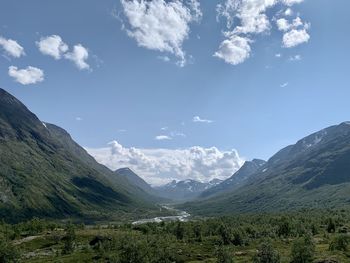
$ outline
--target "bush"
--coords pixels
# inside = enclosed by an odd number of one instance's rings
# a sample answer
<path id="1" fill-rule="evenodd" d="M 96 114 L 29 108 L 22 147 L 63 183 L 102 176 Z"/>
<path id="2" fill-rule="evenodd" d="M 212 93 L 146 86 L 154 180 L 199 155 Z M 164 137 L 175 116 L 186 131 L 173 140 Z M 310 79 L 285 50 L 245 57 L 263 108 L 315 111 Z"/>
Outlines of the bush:
<path id="1" fill-rule="evenodd" d="M 331 242 L 329 246 L 329 250 L 332 251 L 338 250 L 339 251 L 347 251 L 347 248 L 349 243 L 349 239 L 347 235 L 343 234 L 335 237 Z"/>
<path id="2" fill-rule="evenodd" d="M 18 262 L 19 256 L 19 254 L 15 248 L 11 245 L 10 241 L 6 240 L 5 237 L 1 236 L 0 237 L 0 263 L 17 262 Z"/>
<path id="3" fill-rule="evenodd" d="M 279 263 L 280 261 L 280 257 L 279 253 L 275 250 L 273 248 L 271 244 L 271 243 L 268 242 L 261 245 L 256 255 L 254 256 L 253 261 L 255 263 Z"/>
<path id="4" fill-rule="evenodd" d="M 74 225 L 70 224 L 69 223 L 66 229 L 66 234 L 64 238 L 64 247 L 63 252 L 66 254 L 72 253 L 74 251 L 76 238 Z"/>
<path id="5" fill-rule="evenodd" d="M 216 251 L 217 263 L 233 263 L 233 257 L 231 253 L 228 248 L 223 247 L 222 245 L 218 247 Z"/>
<path id="6" fill-rule="evenodd" d="M 309 263 L 313 262 L 315 250 L 315 247 L 310 236 L 305 236 L 305 237 L 295 240 L 292 246 L 291 253 L 291 262 L 294 263 Z"/>

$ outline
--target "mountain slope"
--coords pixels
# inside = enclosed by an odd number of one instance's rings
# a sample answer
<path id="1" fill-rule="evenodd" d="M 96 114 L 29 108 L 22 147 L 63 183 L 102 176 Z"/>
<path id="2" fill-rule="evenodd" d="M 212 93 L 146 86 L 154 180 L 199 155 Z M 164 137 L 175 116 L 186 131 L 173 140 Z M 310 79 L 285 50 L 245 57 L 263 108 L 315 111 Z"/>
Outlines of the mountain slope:
<path id="1" fill-rule="evenodd" d="M 96 162 L 86 151 L 73 141 L 67 132 L 55 125 L 43 123 L 19 101 L 4 90 L 0 89 L 0 216 L 5 219 L 17 221 L 35 216 L 44 217 L 55 217 L 60 218 L 68 216 L 87 217 L 94 217 L 108 211 L 117 215 L 123 215 L 135 210 L 155 209 L 155 207 L 142 199 L 147 199 L 149 195 L 131 184 L 121 176 L 117 179 L 114 173 Z M 114 177 L 113 181 L 109 178 Z"/>
<path id="2" fill-rule="evenodd" d="M 200 194 L 199 198 L 207 198 L 212 197 L 216 195 L 235 190 L 249 182 L 250 178 L 250 176 L 257 172 L 266 162 L 262 160 L 256 159 L 255 159 L 251 161 L 246 161 L 240 169 L 229 178 L 225 180 L 213 187 L 206 190 Z"/>
<path id="3" fill-rule="evenodd" d="M 329 127 L 304 138 L 296 143 L 283 149 L 276 154 L 254 174 L 250 176 L 250 182 L 246 185 L 232 192 L 222 194 L 201 202 L 195 203 L 189 203 L 182 206 L 195 213 L 202 214 L 223 214 L 236 212 L 269 211 L 298 209 L 308 207 L 318 208 L 350 206 L 350 122 L 345 122 L 338 125 Z"/>
<path id="4" fill-rule="evenodd" d="M 204 191 L 213 187 L 222 181 L 218 179 L 214 179 L 208 183 L 204 183 L 188 179 L 190 180 L 186 180 L 177 182 L 175 180 L 165 185 L 155 188 L 159 195 L 166 198 L 177 201 L 191 200 L 197 197 Z"/>

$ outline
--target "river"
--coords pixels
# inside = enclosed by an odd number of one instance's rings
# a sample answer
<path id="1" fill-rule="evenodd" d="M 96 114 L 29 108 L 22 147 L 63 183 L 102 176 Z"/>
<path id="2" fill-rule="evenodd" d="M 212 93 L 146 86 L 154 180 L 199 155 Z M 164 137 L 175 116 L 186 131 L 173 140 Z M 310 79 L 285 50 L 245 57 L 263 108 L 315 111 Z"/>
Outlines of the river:
<path id="1" fill-rule="evenodd" d="M 168 206 L 163 205 L 162 208 L 175 212 L 177 215 L 168 216 L 151 218 L 149 219 L 143 219 L 135 221 L 131 224 L 136 225 L 148 223 L 158 223 L 162 222 L 179 221 L 184 222 L 189 220 L 189 218 L 191 215 L 185 211 L 181 211 L 170 207 Z"/>

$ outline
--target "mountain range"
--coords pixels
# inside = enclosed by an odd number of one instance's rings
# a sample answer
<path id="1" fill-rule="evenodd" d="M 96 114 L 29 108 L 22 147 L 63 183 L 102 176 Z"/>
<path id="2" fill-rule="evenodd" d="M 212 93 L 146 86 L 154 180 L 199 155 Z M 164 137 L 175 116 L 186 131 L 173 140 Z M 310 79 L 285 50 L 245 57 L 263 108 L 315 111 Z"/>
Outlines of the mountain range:
<path id="1" fill-rule="evenodd" d="M 194 180 L 189 179 L 187 180 L 177 181 L 173 180 L 173 181 L 163 186 L 155 187 L 158 195 L 163 197 L 169 199 L 176 201 L 185 201 L 193 199 L 197 197 L 202 193 L 207 190 L 220 184 L 223 181 L 219 179 L 214 179 L 206 183 L 201 182 Z"/>
<path id="2" fill-rule="evenodd" d="M 0 88 L 0 217 L 8 221 L 21 221 L 32 217 L 67 218 L 82 218 L 86 220 L 120 220 L 128 218 L 145 217 L 159 214 L 159 203 L 182 202 L 177 207 L 197 215 L 211 216 L 238 213 L 298 210 L 304 208 L 315 208 L 319 209 L 350 206 L 350 122 L 344 122 L 316 132 L 281 150 L 271 157 L 267 162 L 256 159 L 245 162 L 243 166 L 229 178 L 223 181 L 216 179 L 206 183 L 193 180 L 173 181 L 161 187 L 152 187 L 129 168 L 123 168 L 113 171 L 98 163 L 82 147 L 77 144 L 65 130 L 55 125 L 43 122 L 17 99 Z"/>
<path id="3" fill-rule="evenodd" d="M 92 218 L 99 217 L 103 214 L 112 214 L 117 217 L 124 217 L 128 215 L 144 214 L 159 209 L 154 203 L 154 198 L 151 194 L 125 178 L 123 174 L 113 172 L 96 162 L 85 150 L 72 140 L 71 136 L 63 129 L 52 124 L 42 122 L 18 100 L 4 90 L 0 89 L 0 217 L 7 220 L 23 220 L 34 216 L 62 218 L 68 217 Z"/>
<path id="4" fill-rule="evenodd" d="M 269 159 L 265 164 L 261 163 L 255 172 L 251 173 L 242 185 L 237 184 L 231 185 L 231 190 L 226 189 L 222 192 L 217 192 L 213 194 L 204 192 L 199 200 L 181 205 L 193 213 L 205 215 L 226 214 L 244 212 L 295 210 L 306 208 L 315 208 L 319 209 L 349 206 L 350 200 L 350 122 L 345 122 L 338 125 L 332 126 L 310 135 L 300 140 L 296 144 L 285 147 Z M 239 175 L 246 166 L 245 164 L 235 175 Z M 220 185 L 211 190 L 217 189 Z"/>

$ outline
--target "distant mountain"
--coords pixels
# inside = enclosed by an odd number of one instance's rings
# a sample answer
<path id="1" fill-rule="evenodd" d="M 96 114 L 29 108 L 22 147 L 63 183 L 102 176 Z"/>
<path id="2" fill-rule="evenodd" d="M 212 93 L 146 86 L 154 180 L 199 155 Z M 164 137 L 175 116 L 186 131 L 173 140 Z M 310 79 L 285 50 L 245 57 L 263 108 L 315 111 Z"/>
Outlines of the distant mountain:
<path id="1" fill-rule="evenodd" d="M 288 146 L 277 153 L 271 158 L 253 174 L 249 176 L 249 182 L 236 190 L 217 195 L 211 198 L 195 203 L 187 203 L 182 206 L 193 213 L 204 214 L 222 214 L 242 212 L 293 210 L 303 208 L 326 208 L 350 206 L 350 122 L 345 122 L 338 125 L 329 127 L 304 138 L 293 145 Z"/>
<path id="2" fill-rule="evenodd" d="M 159 195 L 166 198 L 177 201 L 181 201 L 190 200 L 195 198 L 199 196 L 202 192 L 215 186 L 222 182 L 222 180 L 214 179 L 208 183 L 204 183 L 193 180 L 187 179 L 189 180 L 180 181 L 176 182 L 175 180 L 163 186 L 155 187 Z"/>
<path id="3" fill-rule="evenodd" d="M 266 161 L 257 159 L 255 159 L 251 161 L 246 161 L 240 169 L 229 178 L 214 186 L 202 192 L 199 197 L 202 198 L 208 198 L 220 194 L 227 192 L 233 191 L 243 186 L 250 181 L 250 176 L 257 172 L 260 168 L 266 164 Z"/>
<path id="4" fill-rule="evenodd" d="M 68 216 L 90 218 L 94 218 L 109 214 L 109 218 L 131 215 L 132 210 L 138 213 L 149 211 L 155 211 L 156 207 L 150 202 L 152 198 L 147 192 L 132 184 L 121 175 L 117 175 L 105 167 L 97 163 L 84 149 L 74 142 L 66 131 L 54 125 L 42 122 L 19 101 L 4 90 L 0 89 L 0 218 L 7 220 L 17 221 L 35 216 L 61 218 Z"/>
<path id="5" fill-rule="evenodd" d="M 125 167 L 127 168 L 121 168 L 115 171 L 114 173 L 125 178 L 129 183 L 137 187 L 143 191 L 155 197 L 156 200 L 159 200 L 158 195 L 159 195 L 157 191 L 150 185 L 134 172 L 129 168 Z"/>

